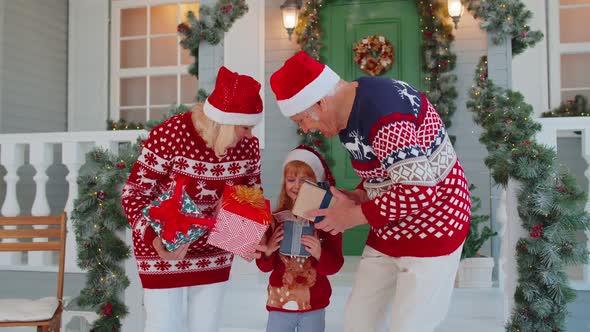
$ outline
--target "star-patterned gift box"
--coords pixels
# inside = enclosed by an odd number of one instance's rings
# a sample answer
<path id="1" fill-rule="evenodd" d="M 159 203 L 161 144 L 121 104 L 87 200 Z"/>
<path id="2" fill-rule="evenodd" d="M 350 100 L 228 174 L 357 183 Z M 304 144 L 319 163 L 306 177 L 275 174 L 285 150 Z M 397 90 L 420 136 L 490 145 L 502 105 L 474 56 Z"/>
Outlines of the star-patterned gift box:
<path id="1" fill-rule="evenodd" d="M 254 260 L 255 247 L 260 241 L 267 229 L 271 221 L 270 206 L 269 200 L 265 199 L 261 189 L 242 185 L 236 186 L 226 186 L 222 196 L 219 211 L 216 218 L 216 223 L 214 229 L 210 232 L 207 243 L 230 252 L 238 255 L 248 261 Z"/>
<path id="2" fill-rule="evenodd" d="M 186 243 L 192 243 L 206 233 L 214 224 L 214 220 L 202 217 L 196 204 L 185 191 L 185 182 L 183 178 L 178 178 L 171 186 L 170 190 L 163 193 L 147 207 L 143 209 L 142 213 L 147 218 L 150 225 L 161 239 L 164 245 L 168 251 L 173 251 Z"/>

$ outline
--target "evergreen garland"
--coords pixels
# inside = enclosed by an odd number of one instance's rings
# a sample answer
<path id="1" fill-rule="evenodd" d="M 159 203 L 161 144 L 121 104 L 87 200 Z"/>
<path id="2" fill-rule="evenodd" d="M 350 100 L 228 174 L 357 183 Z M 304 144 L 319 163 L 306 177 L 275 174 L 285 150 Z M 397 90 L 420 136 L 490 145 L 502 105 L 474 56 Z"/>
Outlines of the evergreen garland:
<path id="1" fill-rule="evenodd" d="M 217 45 L 223 38 L 223 34 L 228 31 L 236 20 L 241 17 L 249 10 L 245 0 L 219 0 L 213 8 L 206 6 L 201 6 L 199 10 L 199 17 L 198 19 L 192 11 L 188 11 L 187 18 L 188 22 L 179 24 L 177 30 L 182 37 L 180 44 L 189 51 L 195 62 L 189 67 L 189 73 L 198 77 L 198 51 L 200 42 L 205 41 L 212 45 Z"/>
<path id="2" fill-rule="evenodd" d="M 556 151 L 535 142 L 534 136 L 542 127 L 532 119 L 533 111 L 520 93 L 501 89 L 487 78 L 487 63 L 484 56 L 478 67 L 475 80 L 476 84 L 470 91 L 470 100 L 467 105 L 474 114 L 474 120 L 485 129 L 479 140 L 487 147 L 489 154 L 485 161 L 497 183 L 506 186 L 510 177 L 522 183 L 522 188 L 518 195 L 518 210 L 523 228 L 529 232 L 529 237 L 520 239 L 515 247 L 518 267 L 518 283 L 515 294 L 515 304 L 510 321 L 506 324 L 506 332 L 558 332 L 564 330 L 567 306 L 575 298 L 575 293 L 569 286 L 569 280 L 564 270 L 566 266 L 587 263 L 589 253 L 585 244 L 575 241 L 575 232 L 590 229 L 590 215 L 584 211 L 587 196 L 577 185 L 568 171 L 556 163 Z"/>
<path id="3" fill-rule="evenodd" d="M 561 105 L 556 109 L 549 112 L 543 112 L 541 117 L 583 117 L 590 116 L 590 113 L 588 109 L 588 102 L 586 97 L 582 95 L 576 95 L 573 100 L 569 100 L 561 103 Z"/>
<path id="4" fill-rule="evenodd" d="M 79 187 L 78 197 L 75 202 L 75 207 L 71 216 L 78 245 L 78 265 L 81 269 L 86 270 L 86 283 L 78 298 L 78 302 L 81 306 L 93 308 L 100 317 L 93 325 L 93 331 L 118 331 L 121 326 L 120 319 L 127 314 L 126 306 L 121 300 L 121 295 L 129 283 L 123 267 L 123 261 L 130 257 L 130 249 L 118 234 L 124 233 L 129 226 L 121 205 L 121 184 L 125 182 L 129 172 L 137 156 L 137 145 L 127 145 L 118 156 L 99 148 L 93 150 L 86 155 L 86 163 L 81 169 L 77 180 Z"/>
<path id="5" fill-rule="evenodd" d="M 465 0 L 468 10 L 472 12 L 475 18 L 480 18 L 481 22 L 480 27 L 490 33 L 494 36 L 493 41 L 498 44 L 506 39 L 504 38 L 511 38 L 512 50 L 512 54 L 516 55 L 521 53 L 529 47 L 533 46 L 544 37 L 541 31 L 531 31 L 527 23 L 533 15 L 520 0 Z"/>

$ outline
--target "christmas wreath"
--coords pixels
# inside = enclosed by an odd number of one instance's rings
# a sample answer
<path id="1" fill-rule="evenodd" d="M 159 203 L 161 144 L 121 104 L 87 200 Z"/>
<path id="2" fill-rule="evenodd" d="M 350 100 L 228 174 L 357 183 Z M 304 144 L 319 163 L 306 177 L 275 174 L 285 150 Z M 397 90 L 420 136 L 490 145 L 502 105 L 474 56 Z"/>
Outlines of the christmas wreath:
<path id="1" fill-rule="evenodd" d="M 390 69 L 394 60 L 394 48 L 390 41 L 382 35 L 371 35 L 362 39 L 353 45 L 354 60 L 361 69 L 372 76 L 378 76 L 384 73 Z"/>

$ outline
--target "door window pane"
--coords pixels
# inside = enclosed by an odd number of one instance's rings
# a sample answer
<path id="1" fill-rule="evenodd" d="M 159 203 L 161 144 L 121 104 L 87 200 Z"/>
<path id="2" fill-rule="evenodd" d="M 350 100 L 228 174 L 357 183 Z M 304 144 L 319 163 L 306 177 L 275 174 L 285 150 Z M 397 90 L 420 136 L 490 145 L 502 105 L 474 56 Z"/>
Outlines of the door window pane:
<path id="1" fill-rule="evenodd" d="M 586 4 L 590 4 L 590 0 L 560 0 L 560 5 L 575 5 Z"/>
<path id="2" fill-rule="evenodd" d="M 178 41 L 176 36 L 172 37 L 159 37 L 151 39 L 150 50 L 150 67 L 165 66 L 177 66 L 177 59 Z"/>
<path id="3" fill-rule="evenodd" d="M 120 65 L 121 69 L 130 68 L 137 68 L 146 67 L 147 59 L 146 52 L 147 48 L 147 44 L 146 39 L 141 39 L 137 40 L 125 40 L 121 41 L 120 56 Z"/>
<path id="4" fill-rule="evenodd" d="M 156 108 L 151 108 L 149 112 L 150 118 L 150 120 L 163 120 L 164 118 L 168 113 L 170 109 L 169 107 L 160 107 Z"/>
<path id="5" fill-rule="evenodd" d="M 134 122 L 135 123 L 146 123 L 146 110 L 144 109 L 139 108 L 135 109 L 131 109 L 121 110 L 120 115 L 121 119 L 123 119 L 128 123 Z"/>
<path id="6" fill-rule="evenodd" d="M 174 4 L 155 6 L 150 8 L 150 34 L 176 34 L 177 30 L 178 5 Z"/>
<path id="7" fill-rule="evenodd" d="M 125 78 L 121 79 L 120 88 L 120 106 L 131 106 L 146 105 L 146 77 L 138 77 L 136 78 Z"/>
<path id="8" fill-rule="evenodd" d="M 577 88 L 590 87 L 590 75 L 588 75 L 588 71 L 590 62 L 590 53 L 584 54 L 561 54 L 561 88 Z"/>
<path id="9" fill-rule="evenodd" d="M 587 22 L 590 15 L 590 7 L 585 8 L 560 9 L 560 43 L 567 43 L 590 42 L 590 29 L 587 28 Z"/>
<path id="10" fill-rule="evenodd" d="M 154 76 L 150 78 L 150 105 L 169 105 L 176 104 L 177 100 L 177 80 L 176 76 Z"/>
<path id="11" fill-rule="evenodd" d="M 194 2 L 192 3 L 184 3 L 180 4 L 180 20 L 181 22 L 185 22 L 187 17 L 187 12 L 192 11 L 197 19 L 199 18 L 199 4 L 198 2 Z"/>
<path id="12" fill-rule="evenodd" d="M 197 95 L 198 83 L 196 76 L 188 75 L 181 75 L 181 103 L 185 104 L 189 104 L 194 103 Z"/>
<path id="13" fill-rule="evenodd" d="M 586 89 L 584 90 L 577 90 L 563 91 L 561 95 L 562 99 L 561 98 L 562 102 L 565 102 L 570 100 L 574 100 L 575 96 L 577 95 L 581 95 L 585 96 L 589 101 L 590 99 L 590 89 Z"/>
<path id="14" fill-rule="evenodd" d="M 143 7 L 144 8 L 137 8 L 121 9 L 121 37 L 140 36 L 145 36 L 147 33 L 147 8 Z"/>

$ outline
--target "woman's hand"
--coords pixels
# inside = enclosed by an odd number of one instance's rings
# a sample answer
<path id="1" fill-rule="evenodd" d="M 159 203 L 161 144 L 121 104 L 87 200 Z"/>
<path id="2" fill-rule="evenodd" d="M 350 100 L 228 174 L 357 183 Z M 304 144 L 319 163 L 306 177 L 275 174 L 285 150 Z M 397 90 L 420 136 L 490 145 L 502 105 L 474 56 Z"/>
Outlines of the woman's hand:
<path id="1" fill-rule="evenodd" d="M 301 244 L 303 244 L 306 249 L 311 255 L 313 257 L 317 260 L 319 260 L 322 252 L 321 243 L 317 236 L 307 235 L 303 235 L 301 238 Z"/>
<path id="2" fill-rule="evenodd" d="M 154 248 L 160 257 L 164 260 L 180 260 L 184 259 L 187 253 L 190 243 L 186 243 L 175 250 L 171 252 L 166 249 L 160 237 L 155 237 L 152 243 Z"/>

